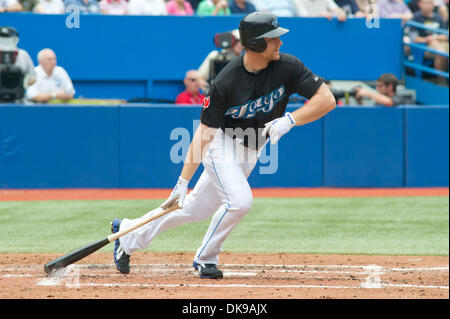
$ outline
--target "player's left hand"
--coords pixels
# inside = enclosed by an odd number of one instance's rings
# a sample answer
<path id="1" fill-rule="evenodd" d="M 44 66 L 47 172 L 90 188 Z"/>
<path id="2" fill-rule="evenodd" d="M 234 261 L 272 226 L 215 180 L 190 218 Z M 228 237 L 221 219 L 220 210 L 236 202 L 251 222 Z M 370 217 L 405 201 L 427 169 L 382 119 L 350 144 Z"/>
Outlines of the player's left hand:
<path id="1" fill-rule="evenodd" d="M 166 209 L 172 206 L 176 203 L 178 203 L 179 207 L 182 208 L 184 203 L 184 200 L 187 192 L 189 181 L 184 179 L 180 176 L 177 183 L 169 197 L 161 206 L 162 209 Z"/>
<path id="2" fill-rule="evenodd" d="M 292 113 L 287 112 L 284 116 L 273 120 L 265 124 L 265 127 L 262 133 L 263 136 L 265 136 L 269 133 L 271 144 L 277 143 L 280 138 L 285 134 L 293 127 L 297 124 L 296 123 L 291 114 Z"/>

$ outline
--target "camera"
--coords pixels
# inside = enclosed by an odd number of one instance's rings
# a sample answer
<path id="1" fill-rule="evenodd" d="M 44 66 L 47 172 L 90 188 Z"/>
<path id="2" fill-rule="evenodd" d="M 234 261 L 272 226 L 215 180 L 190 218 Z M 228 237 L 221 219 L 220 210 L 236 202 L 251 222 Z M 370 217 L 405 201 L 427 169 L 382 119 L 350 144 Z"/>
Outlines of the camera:
<path id="1" fill-rule="evenodd" d="M 235 57 L 234 53 L 228 50 L 229 49 L 235 46 L 238 40 L 233 34 L 232 32 L 225 32 L 223 33 L 219 33 L 214 36 L 214 43 L 217 48 L 221 49 L 217 57 L 211 60 L 209 79 L 211 84 L 215 78 L 222 69 Z"/>
<path id="2" fill-rule="evenodd" d="M 17 41 L 18 43 L 18 33 L 14 28 L 3 26 L 5 27 L 0 27 L 0 102 L 14 102 L 23 98 L 24 96 L 24 79 L 25 75 L 21 68 L 15 65 L 18 54 Z"/>
<path id="3" fill-rule="evenodd" d="M 332 89 L 331 91 L 334 96 L 336 100 L 343 98 L 349 99 L 347 98 L 351 97 L 355 97 L 355 96 L 357 92 L 355 88 L 354 88 L 350 90 L 334 90 Z"/>

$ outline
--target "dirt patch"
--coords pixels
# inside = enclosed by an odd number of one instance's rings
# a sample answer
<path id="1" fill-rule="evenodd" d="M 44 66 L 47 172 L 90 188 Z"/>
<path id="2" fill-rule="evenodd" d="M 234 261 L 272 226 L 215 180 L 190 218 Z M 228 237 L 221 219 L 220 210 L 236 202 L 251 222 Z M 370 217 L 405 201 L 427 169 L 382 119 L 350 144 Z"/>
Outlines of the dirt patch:
<path id="1" fill-rule="evenodd" d="M 224 253 L 220 255 L 219 267 L 224 271 L 224 278 L 220 280 L 200 279 L 192 267 L 193 253 L 161 253 L 139 252 L 131 256 L 131 274 L 121 275 L 114 267 L 111 253 L 96 253 L 50 276 L 46 276 L 43 269 L 44 264 L 61 255 L 55 254 L 0 254 L 0 298 L 5 299 L 18 298 L 71 299 L 109 298 L 118 299 L 130 298 L 159 299 L 314 299 L 329 298 L 352 299 L 449 299 L 449 259 L 445 256 L 378 256 L 342 255 L 262 254 Z"/>

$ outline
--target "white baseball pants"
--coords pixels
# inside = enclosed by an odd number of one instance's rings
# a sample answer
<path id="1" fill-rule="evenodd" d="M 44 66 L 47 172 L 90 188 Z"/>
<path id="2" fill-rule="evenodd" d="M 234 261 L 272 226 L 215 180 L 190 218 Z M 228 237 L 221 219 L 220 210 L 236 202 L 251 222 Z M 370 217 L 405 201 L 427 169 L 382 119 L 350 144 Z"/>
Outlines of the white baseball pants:
<path id="1" fill-rule="evenodd" d="M 162 233 L 166 230 L 186 223 L 204 220 L 214 214 L 201 245 L 197 250 L 194 262 L 218 264 L 218 257 L 222 244 L 229 234 L 250 209 L 253 201 L 252 192 L 247 180 L 257 161 L 259 155 L 258 151 L 246 148 L 241 144 L 239 139 L 232 139 L 219 128 L 202 160 L 204 170 L 194 188 L 186 197 L 182 209 L 176 210 L 155 220 L 120 238 L 120 242 L 124 251 L 130 255 L 137 250 L 146 248 L 155 236 Z M 162 208 L 158 208 L 137 219 L 122 219 L 121 230 L 128 228 L 142 219 L 161 212 Z"/>

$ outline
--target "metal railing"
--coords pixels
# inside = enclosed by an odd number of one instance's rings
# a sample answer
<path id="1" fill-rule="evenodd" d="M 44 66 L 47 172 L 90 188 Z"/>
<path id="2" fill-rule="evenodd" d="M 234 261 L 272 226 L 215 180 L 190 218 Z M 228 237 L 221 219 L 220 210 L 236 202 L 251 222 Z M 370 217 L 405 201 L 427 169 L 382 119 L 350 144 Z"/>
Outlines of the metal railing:
<path id="1" fill-rule="evenodd" d="M 403 42 L 404 46 L 410 47 L 413 61 L 409 61 L 406 56 L 403 62 L 404 67 L 409 67 L 415 70 L 416 77 L 421 77 L 423 72 L 425 72 L 439 76 L 449 79 L 449 72 L 445 72 L 423 64 L 425 52 L 428 52 L 439 55 L 449 58 L 449 54 L 445 52 L 439 51 L 429 47 L 425 44 L 416 43 L 408 42 L 404 40 Z M 404 30 L 404 35 L 406 35 L 405 31 L 412 27 L 413 28 L 425 30 L 430 31 L 436 34 L 443 34 L 449 36 L 448 30 L 436 28 L 432 28 L 420 23 L 413 21 L 409 21 L 405 23 L 403 30 Z"/>

